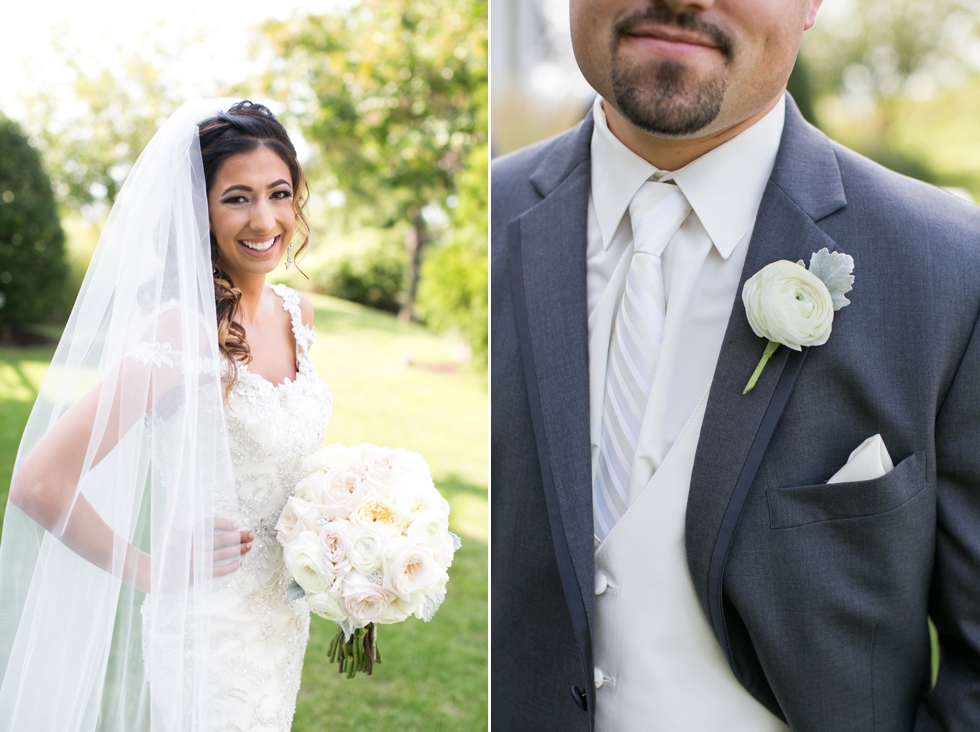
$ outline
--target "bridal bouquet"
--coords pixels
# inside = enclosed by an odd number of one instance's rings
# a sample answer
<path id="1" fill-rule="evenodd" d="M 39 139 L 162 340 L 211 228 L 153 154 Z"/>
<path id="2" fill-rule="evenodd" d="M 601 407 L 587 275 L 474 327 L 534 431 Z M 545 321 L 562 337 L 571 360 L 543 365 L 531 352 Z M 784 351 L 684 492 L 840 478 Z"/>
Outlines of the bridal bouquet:
<path id="1" fill-rule="evenodd" d="M 461 540 L 448 530 L 449 505 L 434 486 L 425 459 L 409 450 L 362 444 L 351 447 L 335 444 L 322 448 L 304 461 L 302 477 L 286 504 L 276 527 L 286 566 L 296 581 L 287 592 L 291 600 L 305 595 L 312 612 L 340 625 L 329 651 L 329 656 L 350 679 L 359 670 L 371 673 L 373 663 L 380 662 L 375 625 L 399 623 L 412 615 L 429 622 L 445 597 L 449 566 Z"/>

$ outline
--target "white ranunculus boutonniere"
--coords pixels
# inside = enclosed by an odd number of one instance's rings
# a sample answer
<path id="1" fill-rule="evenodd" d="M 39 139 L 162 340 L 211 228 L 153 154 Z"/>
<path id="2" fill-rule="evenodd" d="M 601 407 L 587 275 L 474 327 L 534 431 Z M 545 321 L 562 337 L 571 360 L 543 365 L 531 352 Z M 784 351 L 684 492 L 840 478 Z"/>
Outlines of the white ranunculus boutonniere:
<path id="1" fill-rule="evenodd" d="M 769 340 L 761 359 L 743 392 L 747 393 L 753 389 L 767 362 L 781 344 L 798 351 L 804 346 L 819 346 L 827 342 L 832 329 L 834 312 L 849 304 L 844 295 L 852 289 L 854 263 L 851 256 L 823 249 L 811 255 L 809 270 L 802 260 L 797 263 L 782 260 L 771 263 L 747 280 L 743 288 L 742 297 L 749 323 L 755 335 Z"/>

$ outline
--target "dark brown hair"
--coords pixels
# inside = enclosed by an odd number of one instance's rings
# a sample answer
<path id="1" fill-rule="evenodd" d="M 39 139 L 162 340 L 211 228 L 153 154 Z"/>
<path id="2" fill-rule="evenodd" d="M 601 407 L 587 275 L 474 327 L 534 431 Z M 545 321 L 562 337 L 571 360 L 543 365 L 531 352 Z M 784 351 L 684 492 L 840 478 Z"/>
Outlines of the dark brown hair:
<path id="1" fill-rule="evenodd" d="M 309 244 L 309 228 L 304 209 L 309 197 L 309 187 L 297 158 L 296 151 L 283 126 L 266 106 L 242 100 L 225 111 L 198 124 L 206 186 L 209 191 L 220 168 L 227 158 L 233 155 L 251 152 L 261 146 L 268 147 L 280 157 L 290 171 L 298 231 L 303 237 L 295 256 L 304 251 Z M 244 328 L 233 320 L 238 311 L 241 294 L 221 265 L 216 239 L 211 233 L 211 247 L 219 348 L 230 361 L 229 379 L 226 383 L 226 393 L 237 379 L 237 364 L 251 362 L 251 355 Z"/>

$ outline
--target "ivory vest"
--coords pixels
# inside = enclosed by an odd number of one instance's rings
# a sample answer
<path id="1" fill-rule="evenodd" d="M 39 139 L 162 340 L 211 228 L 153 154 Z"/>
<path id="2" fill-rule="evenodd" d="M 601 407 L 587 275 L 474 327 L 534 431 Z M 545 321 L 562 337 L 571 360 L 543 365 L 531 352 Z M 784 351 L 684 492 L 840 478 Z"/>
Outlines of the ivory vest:
<path id="1" fill-rule="evenodd" d="M 652 478 L 595 551 L 595 624 L 594 645 L 596 696 L 596 732 L 788 732 L 789 728 L 758 702 L 736 681 L 699 605 L 689 575 L 684 544 L 685 513 L 694 459 L 707 399 L 706 393 Z"/>

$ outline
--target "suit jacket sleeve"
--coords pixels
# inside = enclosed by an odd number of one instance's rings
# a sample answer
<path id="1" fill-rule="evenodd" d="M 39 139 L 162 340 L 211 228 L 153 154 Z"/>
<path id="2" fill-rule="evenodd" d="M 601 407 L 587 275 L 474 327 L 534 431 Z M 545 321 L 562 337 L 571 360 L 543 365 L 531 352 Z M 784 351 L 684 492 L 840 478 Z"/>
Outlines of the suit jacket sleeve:
<path id="1" fill-rule="evenodd" d="M 940 669 L 935 687 L 927 695 L 918 709 L 915 732 L 942 730 L 950 732 L 980 729 L 980 322 L 976 322 L 973 334 L 936 421 L 937 517 L 936 551 L 929 612 L 938 632 L 941 656 Z"/>

